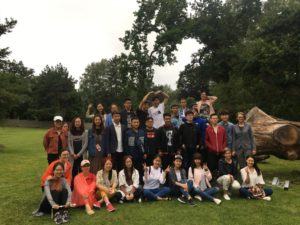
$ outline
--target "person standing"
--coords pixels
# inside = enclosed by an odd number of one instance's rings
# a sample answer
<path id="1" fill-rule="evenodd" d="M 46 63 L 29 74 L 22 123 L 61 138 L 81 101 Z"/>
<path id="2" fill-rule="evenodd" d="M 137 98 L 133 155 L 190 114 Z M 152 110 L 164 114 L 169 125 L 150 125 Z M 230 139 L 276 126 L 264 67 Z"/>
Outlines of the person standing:
<path id="1" fill-rule="evenodd" d="M 207 96 L 207 93 L 204 91 L 201 92 L 201 97 L 200 101 L 197 102 L 198 109 L 199 115 L 200 117 L 208 120 L 211 114 L 214 114 L 215 112 L 213 105 L 217 98 L 216 96 Z"/>
<path id="2" fill-rule="evenodd" d="M 196 125 L 193 122 L 194 113 L 191 111 L 187 111 L 185 115 L 186 121 L 186 123 L 182 124 L 179 129 L 178 133 L 180 146 L 182 150 L 183 161 L 183 165 L 185 170 L 188 171 L 193 159 L 193 156 L 195 153 L 200 151 L 201 141 L 201 136 L 200 131 Z"/>
<path id="3" fill-rule="evenodd" d="M 110 111 L 111 111 L 108 115 L 107 113 L 105 124 L 105 128 L 108 127 L 113 124 L 113 120 L 112 116 L 114 112 L 119 112 L 118 106 L 116 104 L 112 103 L 111 106 Z"/>
<path id="4" fill-rule="evenodd" d="M 93 119 L 96 114 L 101 115 L 103 123 L 104 125 L 105 123 L 107 114 L 105 112 L 104 107 L 102 103 L 98 103 L 96 108 L 96 112 L 94 114 L 93 111 L 93 105 L 91 104 L 88 105 L 88 108 L 86 112 L 86 118 L 91 119 Z"/>
<path id="5" fill-rule="evenodd" d="M 153 94 L 154 94 L 153 90 L 152 92 L 147 93 L 143 98 L 139 104 L 139 106 L 137 110 L 136 111 L 136 115 L 139 119 L 140 123 L 140 127 L 141 129 L 145 129 L 146 125 L 145 124 L 146 120 L 149 115 L 148 114 L 148 110 L 150 106 L 150 101 L 148 101 L 149 96 Z"/>
<path id="6" fill-rule="evenodd" d="M 53 121 L 53 127 L 49 129 L 48 130 L 44 136 L 43 141 L 43 145 L 45 150 L 47 154 L 48 165 L 59 158 L 59 155 L 62 150 L 67 149 L 68 145 L 68 133 L 67 133 L 62 130 L 62 126 L 63 118 L 60 116 L 54 116 Z"/>
<path id="7" fill-rule="evenodd" d="M 84 127 L 84 123 L 81 119 L 80 117 L 74 117 L 71 123 L 70 130 L 68 136 L 68 145 L 71 157 L 73 160 L 73 164 L 72 177 L 74 178 L 80 171 L 80 164 L 83 159 L 83 155 L 85 152 L 87 148 L 88 142 L 88 132 Z"/>
<path id="8" fill-rule="evenodd" d="M 102 149 L 103 143 L 102 145 L 103 139 L 103 132 L 104 128 L 103 124 L 102 117 L 101 115 L 95 115 L 93 119 L 92 126 L 92 128 L 88 130 L 88 145 L 87 147 L 88 151 L 88 155 L 90 163 L 90 172 L 96 175 L 98 171 L 102 168 L 101 162 L 103 161 L 103 147 Z"/>
<path id="9" fill-rule="evenodd" d="M 144 150 L 145 148 L 144 157 L 147 165 L 150 166 L 154 158 L 157 154 L 158 150 L 158 130 L 153 127 L 153 118 L 149 117 L 146 119 L 145 138 L 145 145 Z"/>
<path id="10" fill-rule="evenodd" d="M 113 117 L 113 124 L 112 124 L 105 129 L 104 136 L 104 147 L 105 155 L 109 158 L 111 158 L 114 163 L 114 167 L 117 171 L 118 172 L 122 170 L 123 166 L 123 162 L 125 143 L 124 145 L 125 139 L 125 135 L 126 129 L 125 125 L 122 125 L 120 121 L 121 120 L 121 116 L 119 112 L 113 112 L 112 119 Z"/>
<path id="11" fill-rule="evenodd" d="M 143 163 L 145 150 L 144 146 L 145 142 L 145 134 L 144 130 L 140 129 L 139 128 L 139 120 L 137 117 L 133 117 L 131 121 L 131 128 L 126 131 L 125 136 L 125 151 L 126 155 L 128 155 L 132 156 L 133 162 L 134 167 L 138 170 L 140 176 L 140 181 L 142 184 L 143 168 Z"/>
<path id="12" fill-rule="evenodd" d="M 164 125 L 158 129 L 158 153 L 162 160 L 162 168 L 165 169 L 172 163 L 172 159 L 175 155 L 180 153 L 179 149 L 178 136 L 178 130 L 171 122 L 171 114 L 167 113 L 163 114 L 164 121 Z"/>
<path id="13" fill-rule="evenodd" d="M 189 110 L 187 106 L 187 100 L 185 98 L 181 98 L 180 102 L 180 106 L 181 106 L 179 110 L 179 115 L 181 118 L 181 119 L 185 118 L 185 113 Z"/>
<path id="14" fill-rule="evenodd" d="M 224 110 L 219 113 L 221 120 L 221 122 L 219 122 L 219 125 L 225 128 L 227 137 L 227 146 L 231 151 L 232 149 L 232 143 L 233 129 L 234 125 L 230 122 L 229 121 L 229 112 L 225 110 Z"/>
<path id="15" fill-rule="evenodd" d="M 210 125 L 206 130 L 205 139 L 205 143 L 208 151 L 207 162 L 208 166 L 214 177 L 217 175 L 218 169 L 218 162 L 219 160 L 222 156 L 227 145 L 226 131 L 225 130 L 222 126 L 218 125 L 218 115 L 216 114 L 211 114 L 210 117 Z"/>
<path id="16" fill-rule="evenodd" d="M 169 97 L 165 92 L 161 91 L 158 91 L 154 93 L 156 95 L 152 100 L 152 108 L 151 106 L 148 110 L 149 117 L 152 117 L 154 121 L 154 128 L 158 129 L 159 127 L 163 126 L 164 123 L 163 116 L 165 110 L 165 106 L 169 98 Z M 160 99 L 158 96 L 160 93 L 164 98 L 163 102 L 161 104 Z"/>
<path id="17" fill-rule="evenodd" d="M 236 155 L 238 163 L 240 167 L 241 168 L 245 167 L 246 163 L 245 158 L 246 160 L 246 157 L 252 154 L 255 155 L 256 153 L 256 147 L 254 138 L 251 125 L 245 122 L 246 117 L 244 113 L 242 112 L 238 112 L 237 114 L 237 118 L 238 124 L 234 125 L 233 132 L 233 140 L 232 149 L 234 157 Z"/>
<path id="18" fill-rule="evenodd" d="M 132 109 L 132 102 L 130 98 L 126 98 L 128 99 L 125 99 L 124 104 L 124 110 L 121 111 L 121 124 L 123 124 L 127 129 L 131 128 L 131 120 L 134 116 L 135 118 L 135 113 Z"/>
<path id="19" fill-rule="evenodd" d="M 178 105 L 174 104 L 171 107 L 171 112 L 172 120 L 171 118 L 172 123 L 175 127 L 179 129 L 179 128 L 183 123 L 184 125 L 183 119 L 185 119 L 185 115 L 183 118 L 180 114 L 179 116 L 178 107 Z"/>

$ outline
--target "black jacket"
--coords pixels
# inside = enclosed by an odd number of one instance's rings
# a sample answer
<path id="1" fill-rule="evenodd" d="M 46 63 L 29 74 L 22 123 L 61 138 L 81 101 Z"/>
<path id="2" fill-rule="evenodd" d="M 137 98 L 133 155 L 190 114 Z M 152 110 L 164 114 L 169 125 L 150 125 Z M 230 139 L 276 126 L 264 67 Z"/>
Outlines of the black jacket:
<path id="1" fill-rule="evenodd" d="M 103 137 L 104 149 L 104 151 L 105 155 L 115 153 L 118 146 L 117 134 L 116 133 L 115 129 L 114 124 L 112 124 L 105 129 Z M 126 128 L 125 126 L 121 124 L 122 141 L 123 147 L 123 151 L 125 151 L 125 136 Z"/>
<path id="2" fill-rule="evenodd" d="M 165 125 L 158 129 L 158 150 L 167 153 L 176 153 L 177 150 L 179 146 L 178 143 L 178 129 L 172 125 L 170 127 L 166 127 Z M 171 131 L 170 135 L 171 139 L 171 146 L 168 146 L 168 144 L 169 140 L 167 136 L 167 132 L 169 132 Z"/>

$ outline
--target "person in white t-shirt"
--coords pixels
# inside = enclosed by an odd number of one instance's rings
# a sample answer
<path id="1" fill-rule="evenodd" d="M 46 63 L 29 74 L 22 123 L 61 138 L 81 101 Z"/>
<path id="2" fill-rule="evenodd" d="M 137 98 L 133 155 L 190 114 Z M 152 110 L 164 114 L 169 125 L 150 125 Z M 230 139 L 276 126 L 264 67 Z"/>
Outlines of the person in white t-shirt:
<path id="1" fill-rule="evenodd" d="M 148 109 L 149 118 L 150 117 L 152 117 L 154 122 L 154 123 L 153 127 L 157 129 L 162 126 L 164 125 L 163 114 L 164 114 L 165 106 L 169 98 L 169 96 L 165 93 L 162 91 L 157 91 L 156 93 L 155 91 L 155 96 L 152 100 L 153 106 Z M 164 97 L 164 101 L 161 104 L 160 99 L 160 98 L 157 96 L 160 94 Z"/>

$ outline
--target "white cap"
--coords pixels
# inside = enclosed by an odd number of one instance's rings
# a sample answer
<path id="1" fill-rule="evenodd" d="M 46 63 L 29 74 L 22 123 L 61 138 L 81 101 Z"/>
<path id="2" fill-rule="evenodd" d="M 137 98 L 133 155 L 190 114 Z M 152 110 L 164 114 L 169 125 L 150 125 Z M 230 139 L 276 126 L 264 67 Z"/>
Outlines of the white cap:
<path id="1" fill-rule="evenodd" d="M 82 166 L 80 167 L 86 166 L 84 165 L 89 164 L 90 166 L 90 161 L 88 160 L 82 160 L 80 165 Z"/>
<path id="2" fill-rule="evenodd" d="M 53 121 L 57 121 L 58 120 L 63 121 L 63 117 L 61 116 L 54 116 Z"/>

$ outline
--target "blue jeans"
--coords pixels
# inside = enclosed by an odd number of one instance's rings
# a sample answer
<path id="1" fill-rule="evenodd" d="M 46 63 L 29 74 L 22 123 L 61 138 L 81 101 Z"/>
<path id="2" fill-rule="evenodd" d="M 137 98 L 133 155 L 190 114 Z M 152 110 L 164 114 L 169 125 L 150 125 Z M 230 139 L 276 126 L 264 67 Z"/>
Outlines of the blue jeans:
<path id="1" fill-rule="evenodd" d="M 248 190 L 250 188 L 244 187 L 240 188 L 239 191 L 241 196 L 249 199 L 253 198 L 253 197 L 252 193 Z M 267 196 L 271 196 L 273 194 L 273 190 L 270 188 L 264 188 L 265 195 Z"/>
<path id="2" fill-rule="evenodd" d="M 217 187 L 208 188 L 203 191 L 198 188 L 194 188 L 193 186 L 193 193 L 194 195 L 198 195 L 205 199 L 207 199 L 211 201 L 213 201 L 214 197 L 212 196 L 219 192 L 220 189 Z"/>
<path id="3" fill-rule="evenodd" d="M 156 201 L 159 196 L 160 198 L 168 196 L 170 192 L 170 188 L 168 187 L 160 187 L 162 188 L 152 189 L 144 189 L 143 192 L 144 197 L 150 201 Z"/>
<path id="4" fill-rule="evenodd" d="M 179 197 L 177 196 L 182 195 L 188 198 L 190 195 L 189 193 L 192 191 L 193 187 L 193 181 L 189 180 L 186 182 L 181 181 L 180 183 L 183 183 L 181 184 L 187 183 L 188 189 L 187 193 L 183 188 L 176 186 L 175 185 L 171 187 L 171 194 L 174 196 Z"/>

